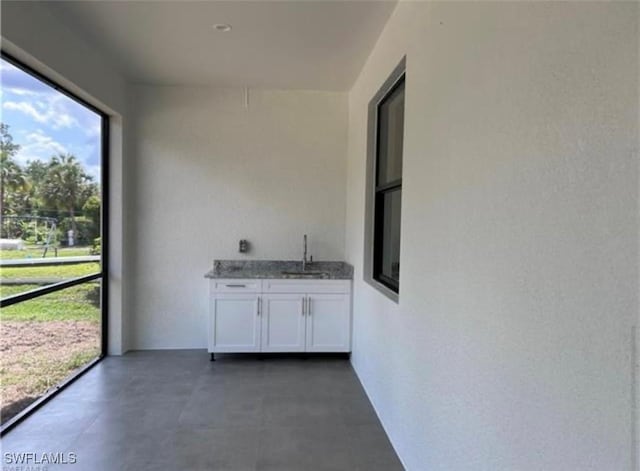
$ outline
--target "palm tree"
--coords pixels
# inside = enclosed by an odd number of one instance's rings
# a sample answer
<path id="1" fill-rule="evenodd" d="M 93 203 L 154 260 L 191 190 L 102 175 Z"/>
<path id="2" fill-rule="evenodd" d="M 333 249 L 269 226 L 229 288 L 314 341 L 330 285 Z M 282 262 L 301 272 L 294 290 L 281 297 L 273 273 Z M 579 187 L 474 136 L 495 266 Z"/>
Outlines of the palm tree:
<path id="1" fill-rule="evenodd" d="M 2 206 L 2 213 L 6 213 L 6 201 L 5 190 L 14 191 L 26 187 L 26 179 L 22 171 L 22 168 L 9 156 L 2 153 L 0 156 L 0 199 Z"/>
<path id="2" fill-rule="evenodd" d="M 2 215 L 7 212 L 7 206 L 6 189 L 13 193 L 19 189 L 26 187 L 26 179 L 20 166 L 13 158 L 19 150 L 20 146 L 13 143 L 13 137 L 8 133 L 9 126 L 0 122 L 0 227 L 2 227 Z"/>
<path id="3" fill-rule="evenodd" d="M 28 161 L 24 167 L 24 173 L 28 183 L 28 190 L 23 198 L 23 203 L 24 213 L 38 216 L 42 216 L 41 212 L 43 207 L 40 188 L 48 170 L 48 163 L 37 159 L 32 161 Z"/>
<path id="4" fill-rule="evenodd" d="M 74 156 L 69 154 L 61 154 L 52 158 L 48 166 L 46 175 L 43 180 L 42 185 L 42 197 L 48 204 L 53 206 L 60 210 L 66 210 L 71 220 L 71 227 L 76 235 L 77 231 L 75 216 L 75 210 L 79 205 L 82 200 L 83 192 L 87 183 L 91 182 L 92 177 L 86 174 L 82 166 Z"/>

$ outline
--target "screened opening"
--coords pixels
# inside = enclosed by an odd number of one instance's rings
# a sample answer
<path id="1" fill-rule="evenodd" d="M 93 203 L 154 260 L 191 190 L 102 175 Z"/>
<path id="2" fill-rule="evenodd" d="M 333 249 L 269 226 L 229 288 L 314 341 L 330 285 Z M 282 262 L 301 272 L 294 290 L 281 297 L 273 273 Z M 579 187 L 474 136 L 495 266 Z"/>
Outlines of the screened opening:
<path id="1" fill-rule="evenodd" d="M 18 61 L 3 53 L 0 62 L 2 120 L 0 124 L 1 144 L 0 223 L 0 306 L 2 366 L 0 370 L 1 413 L 3 430 L 105 354 L 106 340 L 106 208 L 106 146 L 108 135 L 108 121 L 106 115 Z"/>

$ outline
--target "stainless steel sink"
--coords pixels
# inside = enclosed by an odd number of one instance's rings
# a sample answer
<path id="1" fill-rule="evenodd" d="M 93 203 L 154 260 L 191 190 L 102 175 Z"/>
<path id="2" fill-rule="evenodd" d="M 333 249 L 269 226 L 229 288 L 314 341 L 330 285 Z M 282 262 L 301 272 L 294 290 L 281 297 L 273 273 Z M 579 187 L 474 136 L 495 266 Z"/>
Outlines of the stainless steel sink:
<path id="1" fill-rule="evenodd" d="M 304 271 L 282 271 L 281 274 L 285 276 L 293 277 L 298 278 L 329 278 L 329 272 L 317 271 L 310 271 L 306 270 Z"/>

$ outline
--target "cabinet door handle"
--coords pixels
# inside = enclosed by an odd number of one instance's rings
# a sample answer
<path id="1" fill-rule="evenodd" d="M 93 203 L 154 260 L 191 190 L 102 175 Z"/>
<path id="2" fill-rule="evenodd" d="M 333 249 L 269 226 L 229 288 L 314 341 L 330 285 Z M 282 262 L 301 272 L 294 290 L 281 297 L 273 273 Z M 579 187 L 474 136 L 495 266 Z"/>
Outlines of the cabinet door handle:
<path id="1" fill-rule="evenodd" d="M 261 304 L 261 299 L 259 296 L 257 299 L 257 315 L 260 316 Z"/>
<path id="2" fill-rule="evenodd" d="M 312 312 L 311 306 L 312 306 L 311 302 L 311 298 L 309 297 L 307 297 L 307 305 L 308 315 L 311 316 Z"/>
<path id="3" fill-rule="evenodd" d="M 303 297 L 301 301 L 301 315 L 304 316 L 305 314 L 305 298 Z"/>

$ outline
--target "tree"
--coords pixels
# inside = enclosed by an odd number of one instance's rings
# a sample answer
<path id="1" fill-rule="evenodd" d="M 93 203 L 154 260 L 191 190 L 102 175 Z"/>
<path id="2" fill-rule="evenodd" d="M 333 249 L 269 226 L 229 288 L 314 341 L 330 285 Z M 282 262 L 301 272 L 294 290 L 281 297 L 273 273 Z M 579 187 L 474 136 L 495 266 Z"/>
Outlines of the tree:
<path id="1" fill-rule="evenodd" d="M 82 208 L 82 210 L 87 218 L 91 219 L 95 226 L 99 227 L 100 222 L 101 208 L 101 202 L 100 197 L 96 195 L 92 195 L 87 199 Z"/>
<path id="2" fill-rule="evenodd" d="M 29 179 L 33 186 L 39 186 L 41 182 L 45 179 L 48 169 L 48 164 L 40 160 L 37 159 L 32 161 L 27 161 L 27 163 L 24 171 L 26 175 Z"/>
<path id="3" fill-rule="evenodd" d="M 92 181 L 82 186 L 79 202 L 79 207 L 84 211 L 85 211 L 84 207 L 87 202 L 93 198 L 98 198 L 98 204 L 100 201 L 100 187 L 98 183 Z"/>
<path id="4" fill-rule="evenodd" d="M 80 205 L 86 186 L 92 181 L 92 177 L 87 174 L 74 156 L 69 154 L 65 155 L 61 154 L 53 157 L 48 166 L 46 175 L 43 179 L 41 193 L 43 198 L 47 204 L 55 207 L 60 210 L 66 210 L 71 220 L 71 227 L 75 234 L 77 231 L 75 215 L 76 208 Z"/>
<path id="5" fill-rule="evenodd" d="M 26 214 L 42 216 L 42 201 L 40 189 L 48 171 L 48 164 L 40 160 L 37 159 L 32 161 L 28 161 L 24 168 L 24 173 L 28 183 L 28 192 L 24 200 L 24 209 L 23 214 Z M 57 212 L 56 214 L 43 214 L 46 215 L 52 216 L 57 216 Z"/>
<path id="6" fill-rule="evenodd" d="M 101 228 L 101 198 L 97 195 L 92 195 L 87 199 L 82 208 L 85 217 L 92 222 L 91 231 L 89 238 L 94 242 L 95 238 L 100 236 Z"/>
<path id="7" fill-rule="evenodd" d="M 9 131 L 9 125 L 0 122 L 0 150 L 2 157 L 12 157 L 16 155 L 20 148 L 18 144 L 13 144 L 13 139 Z"/>
<path id="8" fill-rule="evenodd" d="M 26 179 L 19 164 L 13 158 L 18 152 L 21 146 L 13 143 L 13 139 L 9 131 L 9 126 L 0 122 L 0 228 L 2 223 L 2 216 L 8 212 L 6 191 L 7 189 L 11 192 L 17 191 L 18 189 L 26 187 Z"/>

